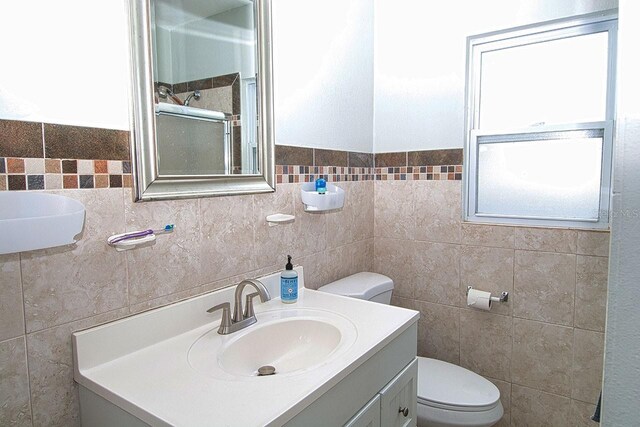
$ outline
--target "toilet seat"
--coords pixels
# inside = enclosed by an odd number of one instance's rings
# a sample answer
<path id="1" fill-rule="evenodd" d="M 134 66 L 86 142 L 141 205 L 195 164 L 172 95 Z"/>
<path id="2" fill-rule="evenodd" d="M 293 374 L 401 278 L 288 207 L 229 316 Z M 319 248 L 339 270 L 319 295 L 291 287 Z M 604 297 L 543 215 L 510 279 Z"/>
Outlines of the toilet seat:
<path id="1" fill-rule="evenodd" d="M 418 356 L 418 378 L 417 385 L 418 403 L 423 405 L 452 411 L 471 412 L 477 412 L 488 411 L 494 408 L 499 404 L 500 392 L 494 384 L 477 374 L 459 366 L 442 361 Z"/>

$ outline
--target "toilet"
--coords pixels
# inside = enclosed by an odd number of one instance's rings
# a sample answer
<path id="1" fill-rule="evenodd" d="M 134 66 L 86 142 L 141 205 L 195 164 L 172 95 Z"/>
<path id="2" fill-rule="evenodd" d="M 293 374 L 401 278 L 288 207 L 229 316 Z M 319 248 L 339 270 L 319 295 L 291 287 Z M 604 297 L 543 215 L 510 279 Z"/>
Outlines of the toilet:
<path id="1" fill-rule="evenodd" d="M 481 376 L 462 367 L 438 360 L 418 356 L 417 405 L 417 427 L 490 427 L 501 419 L 504 411 L 500 399 L 500 393 L 496 386 Z M 376 273 L 362 272 L 338 280 L 319 288 L 320 291 L 386 304 L 390 304 L 393 287 L 393 282 L 389 277 Z"/>

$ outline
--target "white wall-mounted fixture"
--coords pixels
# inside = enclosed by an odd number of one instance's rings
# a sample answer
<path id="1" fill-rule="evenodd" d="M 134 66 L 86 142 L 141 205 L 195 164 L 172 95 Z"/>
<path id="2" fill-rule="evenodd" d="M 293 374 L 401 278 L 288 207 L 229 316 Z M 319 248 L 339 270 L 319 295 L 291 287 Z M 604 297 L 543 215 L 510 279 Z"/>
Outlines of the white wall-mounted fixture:
<path id="1" fill-rule="evenodd" d="M 301 187 L 301 196 L 305 212 L 318 212 L 334 210 L 344 207 L 345 191 L 333 184 L 327 183 L 325 193 L 321 194 L 316 191 L 314 182 L 304 183 Z"/>
<path id="2" fill-rule="evenodd" d="M 266 221 L 268 222 L 269 226 L 273 226 L 291 223 L 295 221 L 295 215 L 283 214 L 277 213 L 279 214 L 273 214 L 266 217 Z"/>
<path id="3" fill-rule="evenodd" d="M 64 196 L 35 192 L 12 192 L 6 191 L 0 193 L 0 254 L 15 253 L 25 251 L 48 248 L 76 243 L 75 237 L 82 231 L 85 217 L 85 209 L 83 204 L 76 200 Z"/>
<path id="4" fill-rule="evenodd" d="M 124 237 L 129 233 L 123 233 L 121 234 L 113 235 L 107 239 L 107 243 L 111 246 L 115 248 L 119 252 L 124 251 L 136 248 L 140 246 L 153 243 L 156 239 L 155 234 L 149 234 L 142 236 L 138 238 L 133 238 L 117 241 L 114 240 Z"/>

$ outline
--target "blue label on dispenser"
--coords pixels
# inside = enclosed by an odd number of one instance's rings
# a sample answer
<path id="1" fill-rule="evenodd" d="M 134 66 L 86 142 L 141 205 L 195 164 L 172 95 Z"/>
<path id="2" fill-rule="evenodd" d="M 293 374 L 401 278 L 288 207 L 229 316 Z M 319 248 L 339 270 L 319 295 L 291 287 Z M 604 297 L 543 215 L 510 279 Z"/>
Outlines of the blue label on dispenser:
<path id="1" fill-rule="evenodd" d="M 298 296 L 298 277 L 292 278 L 281 278 L 281 301 L 293 301 L 297 300 Z"/>

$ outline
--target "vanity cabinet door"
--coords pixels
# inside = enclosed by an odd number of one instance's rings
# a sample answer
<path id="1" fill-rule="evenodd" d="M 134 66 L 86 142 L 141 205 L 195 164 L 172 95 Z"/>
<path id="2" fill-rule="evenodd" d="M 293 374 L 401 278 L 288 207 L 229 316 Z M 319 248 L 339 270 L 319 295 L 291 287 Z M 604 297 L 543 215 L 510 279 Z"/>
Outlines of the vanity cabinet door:
<path id="1" fill-rule="evenodd" d="M 381 427 L 380 420 L 380 396 L 376 395 L 373 399 L 366 404 L 353 418 L 346 423 L 344 427 Z"/>
<path id="2" fill-rule="evenodd" d="M 397 427 L 416 426 L 417 418 L 417 376 L 418 368 L 416 359 L 411 363 L 396 377 L 380 391 L 381 400 L 380 401 L 381 407 L 380 416 L 381 426 L 388 427 Z"/>

